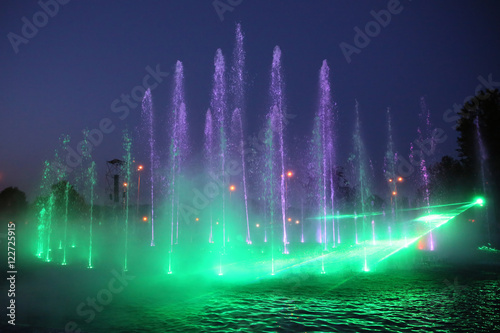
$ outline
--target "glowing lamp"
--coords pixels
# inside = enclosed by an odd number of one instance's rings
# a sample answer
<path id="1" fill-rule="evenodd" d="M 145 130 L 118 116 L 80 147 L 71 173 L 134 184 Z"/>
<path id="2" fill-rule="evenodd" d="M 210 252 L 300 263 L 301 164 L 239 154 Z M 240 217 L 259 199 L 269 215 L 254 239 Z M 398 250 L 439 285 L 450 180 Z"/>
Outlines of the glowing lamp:
<path id="1" fill-rule="evenodd" d="M 398 180 L 400 182 L 404 181 L 403 180 L 403 178 L 402 177 L 398 177 L 397 181 Z"/>
<path id="2" fill-rule="evenodd" d="M 235 191 L 235 189 L 236 189 L 234 185 L 231 185 L 229 188 L 230 191 Z"/>
<path id="3" fill-rule="evenodd" d="M 287 175 L 288 177 L 292 177 L 293 176 L 293 172 L 289 171 L 288 170 Z"/>
<path id="4" fill-rule="evenodd" d="M 145 222 L 149 221 L 148 220 L 148 217 L 146 216 L 145 216 L 141 219 Z"/>
<path id="5" fill-rule="evenodd" d="M 144 168 L 143 167 L 142 165 L 139 165 L 137 170 L 140 171 Z"/>
<path id="6" fill-rule="evenodd" d="M 259 225 L 257 222 L 256 227 L 260 227 L 260 223 Z"/>
<path id="7" fill-rule="evenodd" d="M 124 187 L 127 187 L 128 185 L 125 181 L 123 184 Z"/>
<path id="8" fill-rule="evenodd" d="M 396 196 L 397 194 L 396 190 L 395 192 L 394 190 L 392 193 L 393 196 Z"/>
<path id="9" fill-rule="evenodd" d="M 288 218 L 288 222 L 291 222 L 293 220 L 290 218 Z"/>
<path id="10" fill-rule="evenodd" d="M 483 206 L 484 204 L 484 199 L 482 198 L 478 198 L 475 200 L 475 204 L 480 205 L 478 206 Z"/>

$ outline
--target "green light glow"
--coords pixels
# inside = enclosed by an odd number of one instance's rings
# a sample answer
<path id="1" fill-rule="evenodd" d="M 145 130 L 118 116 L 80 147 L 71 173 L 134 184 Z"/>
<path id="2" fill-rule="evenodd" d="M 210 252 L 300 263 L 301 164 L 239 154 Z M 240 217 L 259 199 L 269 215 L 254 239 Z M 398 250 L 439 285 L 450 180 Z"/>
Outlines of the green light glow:
<path id="1" fill-rule="evenodd" d="M 414 238 L 409 240 L 409 242 L 405 241 L 405 245 L 396 249 L 378 261 L 379 262 L 384 260 L 397 253 L 404 248 L 414 243 L 421 238 L 426 235 L 430 233 L 435 229 L 450 221 L 455 217 L 461 214 L 476 204 L 474 203 L 460 203 L 461 207 L 458 207 L 448 212 L 448 214 L 431 214 L 425 215 L 414 220 L 419 221 L 432 222 L 436 224 L 431 228 L 425 232 Z M 440 205 L 445 206 L 457 205 L 459 204 L 452 204 L 448 205 Z"/>
<path id="2" fill-rule="evenodd" d="M 483 206 L 485 201 L 484 200 L 483 198 L 479 197 L 477 199 L 476 197 L 475 204 L 477 204 L 481 206 Z"/>

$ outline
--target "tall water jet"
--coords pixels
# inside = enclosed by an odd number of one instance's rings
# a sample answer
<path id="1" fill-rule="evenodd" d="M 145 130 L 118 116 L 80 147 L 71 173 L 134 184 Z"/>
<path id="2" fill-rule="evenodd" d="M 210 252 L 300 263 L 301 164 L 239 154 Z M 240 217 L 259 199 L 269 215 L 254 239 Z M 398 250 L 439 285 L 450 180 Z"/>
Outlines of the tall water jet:
<path id="1" fill-rule="evenodd" d="M 316 132 L 317 156 L 319 169 L 320 187 L 319 187 L 321 202 L 321 213 L 323 217 L 323 231 L 322 236 L 323 238 L 324 250 L 327 250 L 327 216 L 329 211 L 331 211 L 332 221 L 332 241 L 335 245 L 334 205 L 334 182 L 333 178 L 334 168 L 334 158 L 333 135 L 332 127 L 333 125 L 333 104 L 331 96 L 331 89 L 329 77 L 329 67 L 326 60 L 323 60 L 319 75 L 319 108 L 317 112 L 317 128 Z M 330 203 L 331 207 L 327 207 Z"/>
<path id="2" fill-rule="evenodd" d="M 384 172 L 385 178 L 390 190 L 391 202 L 392 221 L 388 226 L 388 232 L 391 245 L 392 245 L 392 227 L 396 221 L 397 203 L 396 197 L 393 201 L 394 194 L 398 195 L 397 194 L 397 182 L 399 177 L 397 177 L 395 167 L 397 159 L 397 155 L 394 150 L 394 146 L 392 130 L 392 122 L 391 117 L 390 108 L 387 108 L 387 131 L 388 135 L 387 148 L 386 153 L 384 159 Z"/>
<path id="3" fill-rule="evenodd" d="M 57 163 L 58 156 L 56 151 L 56 161 L 52 164 L 48 161 L 44 161 L 44 168 L 42 181 L 40 187 L 42 193 L 40 198 L 36 204 L 38 211 L 38 241 L 37 256 L 44 259 L 47 263 L 52 260 L 51 255 L 52 250 L 51 243 L 52 238 L 51 237 L 53 230 L 53 226 L 52 222 L 55 202 L 55 197 L 51 187 L 53 179 L 52 171 L 55 165 L 61 165 Z M 55 172 L 56 174 L 56 178 L 59 178 L 58 174 L 63 171 L 56 168 Z"/>
<path id="4" fill-rule="evenodd" d="M 169 268 L 168 273 L 172 274 L 172 264 L 171 259 L 173 250 L 174 238 L 174 223 L 176 226 L 176 239 L 175 243 L 178 243 L 179 217 L 178 203 L 179 201 L 178 185 L 183 163 L 186 157 L 188 146 L 187 130 L 186 109 L 184 97 L 184 79 L 183 66 L 181 62 L 177 60 L 174 82 L 174 88 L 172 100 L 172 112 L 170 116 L 171 128 L 170 132 L 171 136 L 169 161 L 170 175 L 170 182 L 169 191 L 171 207 L 171 220 L 169 260 Z"/>
<path id="5" fill-rule="evenodd" d="M 205 139 L 204 144 L 204 158 L 206 163 L 205 170 L 208 174 L 214 174 L 215 170 L 214 169 L 216 159 L 214 145 L 215 141 L 214 132 L 214 127 L 212 114 L 209 108 L 206 113 L 204 135 Z M 210 214 L 209 237 L 209 243 L 213 243 L 213 206 L 211 201 L 210 204 Z"/>
<path id="6" fill-rule="evenodd" d="M 94 190 L 97 180 L 96 174 L 95 163 L 93 160 L 87 171 L 90 187 L 90 207 L 89 230 L 89 245 L 88 264 L 88 268 L 93 268 L 93 255 L 92 251 L 93 243 L 93 229 L 94 207 L 94 199 L 95 195 Z"/>
<path id="7" fill-rule="evenodd" d="M 124 162 L 124 184 L 126 184 L 125 188 L 124 205 L 124 222 L 125 226 L 124 249 L 124 264 L 123 269 L 125 272 L 128 271 L 128 254 L 129 220 L 129 193 L 131 189 L 131 172 L 132 160 L 131 151 L 132 141 L 127 131 L 124 131 L 123 136 L 123 144 L 124 154 L 123 158 Z"/>
<path id="8" fill-rule="evenodd" d="M 232 118 L 232 130 L 234 138 L 236 142 L 236 150 L 241 160 L 242 172 L 242 177 L 244 200 L 245 205 L 246 227 L 246 243 L 251 244 L 250 228 L 249 224 L 248 207 L 247 183 L 246 176 L 246 168 L 244 148 L 244 138 L 242 120 L 242 116 L 241 112 L 239 108 L 234 110 Z"/>
<path id="9" fill-rule="evenodd" d="M 366 211 L 365 202 L 368 197 L 368 185 L 366 173 L 366 160 L 365 162 L 366 155 L 364 147 L 361 136 L 361 127 L 359 115 L 359 104 L 356 100 L 355 105 L 355 109 L 356 119 L 354 135 L 354 144 L 355 158 L 357 161 L 357 166 L 356 170 L 357 174 L 357 179 L 359 188 L 358 192 L 359 204 L 359 208 L 361 209 L 363 236 L 364 251 L 365 259 L 364 269 L 366 272 L 368 268 L 366 262 L 367 261 L 366 256 Z M 356 229 L 356 235 L 357 233 L 357 227 Z"/>
<path id="10" fill-rule="evenodd" d="M 270 92 L 272 104 L 271 111 L 273 130 L 277 132 L 278 144 L 278 150 L 277 164 L 281 170 L 280 185 L 281 211 L 283 231 L 283 253 L 288 254 L 287 244 L 288 244 L 286 225 L 286 210 L 285 187 L 285 158 L 284 135 L 284 117 L 286 112 L 284 98 L 284 90 L 285 86 L 281 66 L 281 51 L 279 46 L 275 46 L 273 53 L 273 57 L 271 75 L 271 83 Z"/>
<path id="11" fill-rule="evenodd" d="M 264 164 L 263 183 L 265 184 L 264 191 L 264 202 L 265 216 L 269 218 L 269 226 L 271 233 L 271 275 L 274 275 L 275 271 L 274 266 L 274 228 L 275 220 L 274 222 L 275 199 L 274 195 L 275 189 L 275 173 L 274 160 L 275 150 L 274 145 L 275 137 L 273 129 L 273 111 L 274 107 L 267 116 L 267 119 L 265 129 L 265 137 Z M 267 228 L 265 228 L 265 241 L 267 241 Z M 267 214 L 267 209 L 269 210 L 269 214 Z"/>
<path id="12" fill-rule="evenodd" d="M 94 191 L 97 180 L 96 177 L 96 167 L 91 155 L 92 148 L 91 144 L 88 139 L 89 135 L 90 134 L 88 130 L 85 130 L 83 143 L 80 148 L 81 148 L 83 160 L 82 165 L 84 167 L 82 173 L 83 190 L 87 193 L 90 205 L 89 220 L 89 231 L 88 254 L 88 264 L 87 268 L 93 268 L 93 229 L 94 207 L 94 199 L 95 195 Z"/>
<path id="13" fill-rule="evenodd" d="M 323 144 L 324 144 L 323 128 L 320 116 L 317 115 L 314 120 L 313 141 L 313 147 L 314 145 L 313 154 L 314 165 L 313 167 L 314 173 L 312 176 L 316 181 L 317 200 L 319 216 L 321 217 L 319 225 L 319 240 L 324 246 L 324 250 L 326 250 L 326 231 L 327 209 L 327 195 L 326 191 L 327 187 L 326 178 L 327 169 L 326 171 L 325 159 L 323 158 L 324 148 Z"/>
<path id="14" fill-rule="evenodd" d="M 142 119 L 144 119 L 146 131 L 148 135 L 149 152 L 150 162 L 150 187 L 151 209 L 151 246 L 155 246 L 154 207 L 154 185 L 155 183 L 154 178 L 156 154 L 155 151 L 154 124 L 154 114 L 151 91 L 148 87 L 148 90 L 146 91 L 142 101 Z"/>
<path id="15" fill-rule="evenodd" d="M 170 185 L 169 189 L 171 204 L 171 225 L 172 229 L 171 242 L 173 242 L 173 225 L 176 224 L 175 243 L 178 243 L 179 221 L 178 215 L 180 211 L 175 207 L 178 207 L 179 197 L 178 188 L 179 178 L 181 174 L 182 166 L 187 154 L 188 144 L 187 131 L 186 108 L 184 94 L 184 79 L 183 66 L 181 62 L 177 60 L 174 82 L 174 88 L 172 100 L 172 112 L 170 115 L 170 120 L 171 126 L 170 131 L 171 135 L 170 150 Z"/>
<path id="16" fill-rule="evenodd" d="M 476 116 L 474 121 L 476 129 L 476 134 L 478 145 L 478 149 L 480 164 L 481 185 L 483 191 L 483 195 L 488 196 L 486 184 L 487 184 L 485 168 L 486 169 L 485 164 L 488 157 L 486 151 L 480 129 L 479 113 L 477 111 Z M 491 232 L 488 209 L 486 209 L 485 214 L 487 230 L 488 239 L 488 243 L 491 244 Z"/>
<path id="17" fill-rule="evenodd" d="M 246 173 L 246 167 L 244 149 L 244 142 L 243 119 L 245 112 L 245 94 L 244 79 L 245 57 L 245 53 L 243 45 L 244 37 L 241 27 L 241 23 L 236 25 L 236 30 L 235 34 L 236 38 L 235 47 L 233 51 L 233 62 L 231 70 L 231 88 L 233 100 L 233 107 L 234 111 L 233 115 L 234 123 L 233 129 L 236 127 L 236 139 L 238 143 L 238 149 L 241 156 L 242 174 L 243 192 L 245 204 L 246 222 L 247 222 L 246 243 L 252 244 L 250 232 L 248 212 L 248 197 Z"/>
<path id="18" fill-rule="evenodd" d="M 70 185 L 68 181 L 65 182 L 64 197 L 64 204 L 65 208 L 64 213 L 64 241 L 63 254 L 62 265 L 67 265 L 66 257 L 67 253 L 67 245 L 68 223 L 68 217 L 69 195 L 69 189 Z M 68 148 L 70 139 L 69 136 L 67 136 L 63 138 L 63 150 L 67 150 Z"/>
<path id="19" fill-rule="evenodd" d="M 426 142 L 430 142 L 430 151 L 434 152 L 435 147 L 435 143 L 433 138 L 432 133 L 430 118 L 430 111 L 425 102 L 424 97 L 420 97 L 420 105 L 421 111 L 420 115 L 421 127 L 419 126 L 417 130 L 418 134 L 418 139 L 423 146 Z M 420 182 L 423 188 L 423 196 L 424 204 L 427 208 L 427 214 L 430 214 L 430 204 L 429 173 L 427 167 L 427 163 L 425 158 L 423 149 L 419 151 L 419 166 Z M 432 225 L 429 222 L 429 248 L 432 252 L 434 249 L 434 245 L 432 229 Z"/>
<path id="20" fill-rule="evenodd" d="M 232 109 L 239 108 L 243 116 L 245 112 L 245 92 L 244 81 L 245 59 L 245 53 L 243 45 L 244 37 L 241 29 L 241 25 L 238 23 L 236 26 L 236 30 L 235 34 L 236 38 L 235 45 L 233 52 L 233 57 L 231 69 L 231 83 L 232 105 Z"/>
<path id="21" fill-rule="evenodd" d="M 215 71 L 213 81 L 213 88 L 211 102 L 211 109 L 215 118 L 218 131 L 216 138 L 218 145 L 217 154 L 219 158 L 219 162 L 217 168 L 219 170 L 222 187 L 222 209 L 221 213 L 222 225 L 222 247 L 220 255 L 219 275 L 223 275 L 222 268 L 222 255 L 225 254 L 226 248 L 226 192 L 227 188 L 226 175 L 227 139 L 227 114 L 226 90 L 225 67 L 225 61 L 221 50 L 217 49 L 214 61 Z"/>

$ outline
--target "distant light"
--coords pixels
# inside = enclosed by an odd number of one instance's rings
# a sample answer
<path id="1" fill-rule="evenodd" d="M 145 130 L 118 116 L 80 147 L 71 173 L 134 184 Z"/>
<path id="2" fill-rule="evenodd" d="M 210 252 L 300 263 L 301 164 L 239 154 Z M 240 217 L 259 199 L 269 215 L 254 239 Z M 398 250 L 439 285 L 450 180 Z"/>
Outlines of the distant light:
<path id="1" fill-rule="evenodd" d="M 394 180 L 391 178 L 389 178 L 388 181 L 391 182 Z"/>
<path id="2" fill-rule="evenodd" d="M 260 223 L 259 225 L 257 222 L 256 227 L 260 227 Z"/>
<path id="3" fill-rule="evenodd" d="M 128 185 L 125 181 L 123 184 L 124 187 L 127 187 Z"/>
<path id="4" fill-rule="evenodd" d="M 299 224 L 299 220 L 296 220 L 295 223 L 298 224 Z"/>
<path id="5" fill-rule="evenodd" d="M 484 203 L 484 199 L 482 198 L 477 198 L 475 202 L 475 204 L 477 204 L 481 206 L 483 206 Z"/>
<path id="6" fill-rule="evenodd" d="M 217 220 L 216 224 L 218 225 L 219 223 Z"/>
<path id="7" fill-rule="evenodd" d="M 292 171 L 288 171 L 287 174 L 288 177 L 292 177 L 293 176 L 293 172 Z"/>
<path id="8" fill-rule="evenodd" d="M 234 185 L 231 185 L 229 188 L 230 191 L 235 191 L 235 189 L 236 189 Z"/>
<path id="9" fill-rule="evenodd" d="M 404 181 L 403 180 L 403 178 L 402 177 L 398 177 L 397 181 L 398 180 L 400 182 Z"/>
<path id="10" fill-rule="evenodd" d="M 149 221 L 148 220 L 148 217 L 147 216 L 143 216 L 142 220 L 145 222 Z"/>
<path id="11" fill-rule="evenodd" d="M 394 190 L 392 193 L 393 196 L 396 196 L 397 194 L 396 190 L 395 192 Z"/>
<path id="12" fill-rule="evenodd" d="M 139 165 L 137 170 L 140 171 L 144 168 L 143 167 L 142 165 Z"/>
<path id="13" fill-rule="evenodd" d="M 292 220 L 293 219 L 289 217 L 288 220 L 288 222 L 291 222 Z"/>
<path id="14" fill-rule="evenodd" d="M 199 220 L 198 216 L 196 219 L 195 217 L 195 221 L 199 221 Z"/>

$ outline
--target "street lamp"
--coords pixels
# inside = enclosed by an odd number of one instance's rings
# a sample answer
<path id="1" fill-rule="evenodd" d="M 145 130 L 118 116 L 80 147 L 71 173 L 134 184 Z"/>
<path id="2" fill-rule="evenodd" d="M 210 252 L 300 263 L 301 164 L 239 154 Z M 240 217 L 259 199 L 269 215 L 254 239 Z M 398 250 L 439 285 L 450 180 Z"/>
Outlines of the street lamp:
<path id="1" fill-rule="evenodd" d="M 393 178 L 389 178 L 388 181 L 391 184 L 393 184 L 391 200 L 391 207 L 393 204 L 393 196 L 394 198 L 397 194 L 397 184 L 398 182 L 401 183 L 403 182 L 404 178 L 400 176 L 395 177 Z M 397 201 L 395 197 L 394 202 L 394 212 L 396 216 L 397 214 Z"/>

